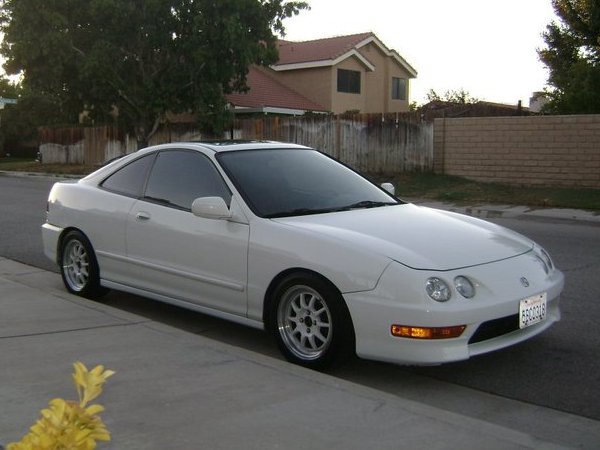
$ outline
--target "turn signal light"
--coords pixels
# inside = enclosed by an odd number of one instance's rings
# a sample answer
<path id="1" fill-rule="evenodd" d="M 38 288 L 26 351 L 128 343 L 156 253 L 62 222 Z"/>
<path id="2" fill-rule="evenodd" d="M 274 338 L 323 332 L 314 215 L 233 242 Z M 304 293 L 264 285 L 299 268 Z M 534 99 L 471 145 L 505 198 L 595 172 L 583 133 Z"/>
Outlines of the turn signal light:
<path id="1" fill-rule="evenodd" d="M 418 339 L 442 339 L 455 338 L 460 336 L 466 328 L 466 325 L 453 326 L 449 327 L 417 327 L 402 325 L 391 325 L 391 332 L 393 336 L 400 337 Z"/>

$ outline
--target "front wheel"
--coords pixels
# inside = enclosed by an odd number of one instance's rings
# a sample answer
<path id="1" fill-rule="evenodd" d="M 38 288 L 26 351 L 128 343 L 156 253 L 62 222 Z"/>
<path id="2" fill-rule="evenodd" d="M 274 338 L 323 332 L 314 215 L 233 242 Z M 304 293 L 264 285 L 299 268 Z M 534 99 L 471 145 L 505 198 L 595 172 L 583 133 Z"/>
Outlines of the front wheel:
<path id="1" fill-rule="evenodd" d="M 59 262 L 60 260 L 60 271 L 65 286 L 69 292 L 86 298 L 93 299 L 98 298 L 106 293 L 108 290 L 100 286 L 100 281 L 98 264 L 91 244 L 87 238 L 80 232 L 75 230 L 67 233 L 61 243 Z"/>
<path id="2" fill-rule="evenodd" d="M 341 296 L 333 286 L 318 277 L 311 274 L 289 276 L 281 281 L 273 293 L 271 319 L 272 328 L 279 347 L 286 359 L 296 364 L 315 369 L 324 369 L 348 356 L 354 350 L 354 332 L 349 314 Z"/>

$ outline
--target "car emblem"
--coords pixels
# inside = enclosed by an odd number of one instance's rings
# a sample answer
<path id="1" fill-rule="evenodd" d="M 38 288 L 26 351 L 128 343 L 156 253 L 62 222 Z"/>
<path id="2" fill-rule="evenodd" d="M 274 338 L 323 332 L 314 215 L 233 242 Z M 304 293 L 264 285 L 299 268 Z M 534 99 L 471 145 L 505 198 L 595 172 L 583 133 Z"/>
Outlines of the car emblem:
<path id="1" fill-rule="evenodd" d="M 530 284 L 527 278 L 523 277 L 520 278 L 521 284 L 525 287 L 529 287 Z"/>

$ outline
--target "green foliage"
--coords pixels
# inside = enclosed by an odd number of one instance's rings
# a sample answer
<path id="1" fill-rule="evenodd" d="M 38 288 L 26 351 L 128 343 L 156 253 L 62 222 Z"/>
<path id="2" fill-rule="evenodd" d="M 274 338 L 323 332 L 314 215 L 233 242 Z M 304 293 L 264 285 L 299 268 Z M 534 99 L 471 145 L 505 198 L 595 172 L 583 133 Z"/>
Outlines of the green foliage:
<path id="1" fill-rule="evenodd" d="M 23 90 L 19 84 L 13 82 L 7 78 L 0 78 L 0 97 L 19 100 L 17 104 L 6 104 L 0 112 L 0 154 L 10 153 L 11 148 L 15 143 L 26 141 L 37 136 L 37 127 L 39 124 L 35 123 L 36 115 L 32 111 L 25 113 L 29 99 L 24 94 Z M 36 108 L 43 105 L 36 103 Z"/>
<path id="2" fill-rule="evenodd" d="M 78 115 L 77 111 L 66 111 L 60 101 L 60 97 L 52 94 L 44 95 L 38 92 L 23 88 L 21 84 L 15 84 L 5 78 L 0 78 L 0 97 L 17 99 L 18 103 L 14 105 L 7 104 L 0 112 L 0 141 L 5 148 L 20 142 L 37 139 L 37 128 L 42 125 L 50 125 L 76 123 Z"/>
<path id="3" fill-rule="evenodd" d="M 20 90 L 18 84 L 12 83 L 9 79 L 5 78 L 0 78 L 0 97 L 4 98 L 8 98 L 15 99 L 18 97 Z"/>
<path id="4" fill-rule="evenodd" d="M 560 25 L 554 22 L 548 25 L 546 31 L 543 35 L 547 47 L 538 51 L 539 57 L 548 68 L 550 72 L 548 82 L 551 88 L 547 93 L 551 101 L 545 107 L 545 112 L 564 114 L 600 113 L 600 0 L 553 0 L 553 6 L 561 22 Z"/>
<path id="5" fill-rule="evenodd" d="M 85 109 L 92 120 L 103 122 L 113 120 L 135 133 L 140 144 L 146 143 L 169 111 L 198 113 L 202 124 L 211 131 L 219 132 L 228 120 L 224 94 L 247 89 L 246 77 L 250 64 L 271 64 L 277 60 L 276 38 L 273 32 L 284 34 L 283 20 L 308 7 L 305 2 L 278 0 L 2 0 L 2 30 L 5 35 L 1 50 L 7 60 L 5 67 L 9 74 L 22 74 L 24 88 L 40 97 L 50 98 L 68 118 Z"/>
<path id="6" fill-rule="evenodd" d="M 458 90 L 448 90 L 442 95 L 438 94 L 434 89 L 430 89 L 427 95 L 427 99 L 429 102 L 436 101 L 440 101 L 452 103 L 467 104 L 473 104 L 479 102 L 479 99 L 474 97 L 468 92 L 462 88 Z"/>

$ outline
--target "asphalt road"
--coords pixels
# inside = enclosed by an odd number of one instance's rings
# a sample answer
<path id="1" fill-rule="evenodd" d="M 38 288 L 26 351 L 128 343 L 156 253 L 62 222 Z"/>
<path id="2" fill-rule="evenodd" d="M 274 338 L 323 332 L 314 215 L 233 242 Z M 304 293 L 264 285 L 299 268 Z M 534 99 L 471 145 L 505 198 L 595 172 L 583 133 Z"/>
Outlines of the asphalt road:
<path id="1" fill-rule="evenodd" d="M 331 373 L 335 376 L 465 414 L 484 414 L 487 393 L 600 420 L 600 337 L 596 332 L 600 315 L 600 226 L 590 223 L 546 220 L 494 219 L 494 221 L 529 236 L 545 247 L 552 255 L 556 264 L 566 275 L 566 285 L 562 300 L 562 321 L 540 336 L 514 347 L 463 362 L 434 367 L 410 368 L 355 359 Z M 45 204 L 48 191 L 56 179 L 0 177 L 0 255 L 38 267 L 57 272 L 56 267 L 42 255 L 40 227 L 44 220 Z M 215 339 L 275 357 L 280 357 L 274 344 L 265 333 L 131 295 L 112 292 L 104 299 L 110 305 Z M 464 397 L 475 392 L 482 395 L 473 396 L 473 403 L 464 411 Z"/>

